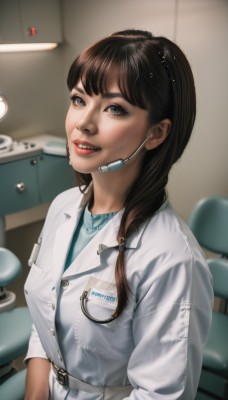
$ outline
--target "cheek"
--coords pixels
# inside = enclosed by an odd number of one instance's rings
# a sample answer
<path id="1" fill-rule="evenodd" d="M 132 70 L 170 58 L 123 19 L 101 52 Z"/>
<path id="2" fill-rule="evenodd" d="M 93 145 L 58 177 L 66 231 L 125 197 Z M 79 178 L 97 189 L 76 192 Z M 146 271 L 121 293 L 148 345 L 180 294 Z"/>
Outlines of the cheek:
<path id="1" fill-rule="evenodd" d="M 65 129 L 68 136 L 70 134 L 72 129 L 73 129 L 73 122 L 72 113 L 69 111 L 71 110 L 69 110 L 66 116 L 65 125 Z"/>
<path id="2" fill-rule="evenodd" d="M 140 142 L 140 136 L 138 131 L 135 127 L 135 125 L 128 124 L 130 125 L 123 127 L 118 130 L 116 130 L 114 135 L 113 136 L 113 147 L 120 148 L 122 151 L 126 149 L 127 153 L 133 149 L 133 151 L 138 142 Z"/>
<path id="3" fill-rule="evenodd" d="M 104 133 L 103 136 L 104 146 L 106 142 L 107 144 L 108 145 L 113 144 L 114 146 L 115 147 L 122 144 L 126 142 L 127 143 L 131 139 L 133 126 L 131 126 L 131 124 L 124 123 L 122 122 L 118 123 L 114 121 L 106 121 L 100 128 L 100 132 Z"/>

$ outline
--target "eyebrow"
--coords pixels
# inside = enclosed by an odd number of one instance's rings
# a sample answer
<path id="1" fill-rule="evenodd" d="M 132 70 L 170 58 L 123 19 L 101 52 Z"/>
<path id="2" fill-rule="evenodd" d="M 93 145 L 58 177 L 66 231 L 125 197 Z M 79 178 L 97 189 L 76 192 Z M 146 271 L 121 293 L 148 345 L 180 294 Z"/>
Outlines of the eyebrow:
<path id="1" fill-rule="evenodd" d="M 104 98 L 110 99 L 118 97 L 123 99 L 125 100 L 124 96 L 119 92 L 106 92 L 108 93 L 104 93 L 101 95 L 103 99 Z M 78 91 L 80 93 L 85 95 L 86 94 L 84 90 L 77 86 L 76 85 L 74 89 Z"/>

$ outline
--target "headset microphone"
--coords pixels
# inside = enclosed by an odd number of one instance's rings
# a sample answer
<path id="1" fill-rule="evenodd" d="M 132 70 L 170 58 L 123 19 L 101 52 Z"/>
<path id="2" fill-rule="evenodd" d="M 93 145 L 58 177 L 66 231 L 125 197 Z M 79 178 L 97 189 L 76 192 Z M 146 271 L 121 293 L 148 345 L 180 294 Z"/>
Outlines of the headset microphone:
<path id="1" fill-rule="evenodd" d="M 136 150 L 133 154 L 131 154 L 128 158 L 124 160 L 120 159 L 112 162 L 108 164 L 98 167 L 98 171 L 102 173 L 109 172 L 113 172 L 124 167 L 126 163 L 136 156 L 146 142 L 148 140 L 152 138 L 152 136 L 148 136 L 141 144 Z"/>

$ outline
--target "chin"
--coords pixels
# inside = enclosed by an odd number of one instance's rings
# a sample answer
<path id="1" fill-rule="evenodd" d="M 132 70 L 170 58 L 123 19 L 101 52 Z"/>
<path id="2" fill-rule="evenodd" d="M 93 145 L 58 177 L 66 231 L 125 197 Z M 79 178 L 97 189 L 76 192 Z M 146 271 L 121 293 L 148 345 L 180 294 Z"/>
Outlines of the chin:
<path id="1" fill-rule="evenodd" d="M 74 171 L 84 174 L 90 174 L 95 171 L 98 169 L 94 169 L 94 170 L 86 168 L 75 163 L 71 162 L 70 164 Z"/>

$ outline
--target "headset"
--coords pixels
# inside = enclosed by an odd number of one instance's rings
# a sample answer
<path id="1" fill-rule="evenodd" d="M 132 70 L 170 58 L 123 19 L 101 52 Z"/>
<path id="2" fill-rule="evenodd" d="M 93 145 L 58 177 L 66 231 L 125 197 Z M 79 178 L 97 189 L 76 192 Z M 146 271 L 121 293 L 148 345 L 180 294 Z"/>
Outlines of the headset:
<path id="1" fill-rule="evenodd" d="M 124 167 L 130 160 L 136 156 L 146 142 L 148 140 L 152 138 L 152 135 L 148 136 L 132 154 L 127 158 L 123 160 L 124 159 L 119 159 L 108 164 L 98 167 L 98 171 L 102 173 L 109 172 L 113 172 Z"/>

